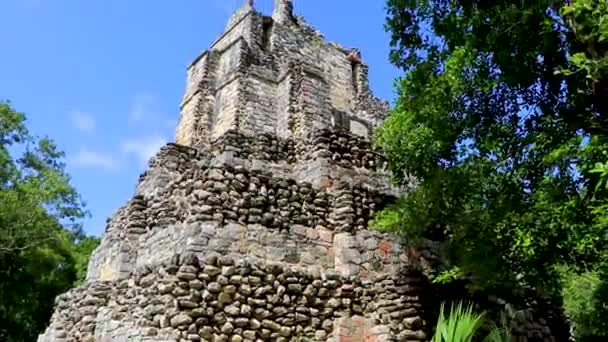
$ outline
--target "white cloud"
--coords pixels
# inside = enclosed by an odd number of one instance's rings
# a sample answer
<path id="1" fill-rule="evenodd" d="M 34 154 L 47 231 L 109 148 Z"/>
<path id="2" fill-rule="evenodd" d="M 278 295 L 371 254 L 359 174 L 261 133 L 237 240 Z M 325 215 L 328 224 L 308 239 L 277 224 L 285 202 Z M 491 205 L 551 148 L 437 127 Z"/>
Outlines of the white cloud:
<path id="1" fill-rule="evenodd" d="M 177 123 L 177 115 L 167 115 L 159 108 L 163 107 L 159 103 L 158 98 L 147 92 L 139 92 L 134 96 L 132 104 L 127 116 L 127 120 L 128 124 L 139 129 L 144 129 L 149 131 L 152 129 L 164 131 L 168 129 L 174 130 Z"/>
<path id="2" fill-rule="evenodd" d="M 123 154 L 127 155 L 131 155 L 137 158 L 140 163 L 146 163 L 159 151 L 161 147 L 165 145 L 168 141 L 167 139 L 159 135 L 151 136 L 134 139 L 130 139 L 123 142 L 121 148 Z"/>
<path id="3" fill-rule="evenodd" d="M 117 169 L 119 165 L 119 162 L 111 156 L 102 153 L 89 150 L 85 147 L 81 147 L 78 153 L 72 157 L 68 158 L 68 163 L 74 167 L 89 168 L 100 168 L 106 170 L 112 171 Z"/>
<path id="4" fill-rule="evenodd" d="M 95 119 L 91 114 L 82 112 L 75 112 L 72 116 L 72 124 L 80 131 L 84 133 L 93 134 L 96 129 L 96 123 Z"/>
<path id="5" fill-rule="evenodd" d="M 130 124 L 141 122 L 145 119 L 149 120 L 156 116 L 156 112 L 152 109 L 155 103 L 155 98 L 151 94 L 143 92 L 136 95 L 131 109 L 128 116 L 128 120 Z"/>

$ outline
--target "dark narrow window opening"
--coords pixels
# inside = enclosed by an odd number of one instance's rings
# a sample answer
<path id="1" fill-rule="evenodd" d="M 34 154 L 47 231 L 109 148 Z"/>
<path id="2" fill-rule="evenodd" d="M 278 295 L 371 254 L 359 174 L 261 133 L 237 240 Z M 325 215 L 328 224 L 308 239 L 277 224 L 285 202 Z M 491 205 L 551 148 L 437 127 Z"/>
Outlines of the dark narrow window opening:
<path id="1" fill-rule="evenodd" d="M 351 69 L 353 88 L 356 94 L 358 94 L 359 90 L 358 89 L 358 77 L 357 73 L 358 71 L 358 67 L 359 63 L 357 61 L 351 60 Z"/>
<path id="2" fill-rule="evenodd" d="M 262 49 L 267 52 L 270 48 L 270 39 L 274 22 L 271 17 L 264 17 L 263 20 L 262 44 Z"/>
<path id="3" fill-rule="evenodd" d="M 340 111 L 335 111 L 334 114 L 333 124 L 335 129 L 348 130 L 350 130 L 350 119 L 347 113 Z"/>

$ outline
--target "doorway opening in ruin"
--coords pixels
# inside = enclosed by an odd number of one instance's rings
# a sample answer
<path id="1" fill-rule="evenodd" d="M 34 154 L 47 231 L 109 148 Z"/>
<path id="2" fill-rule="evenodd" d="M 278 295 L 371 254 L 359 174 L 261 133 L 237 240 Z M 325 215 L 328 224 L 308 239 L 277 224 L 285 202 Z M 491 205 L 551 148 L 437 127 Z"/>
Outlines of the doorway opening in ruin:
<path id="1" fill-rule="evenodd" d="M 272 18 L 273 17 L 265 16 L 263 17 L 262 44 L 262 48 L 265 52 L 270 50 L 270 39 L 274 22 Z"/>
<path id="2" fill-rule="evenodd" d="M 336 109 L 333 113 L 332 121 L 332 125 L 334 129 L 350 131 L 350 119 L 348 114 L 344 112 L 337 110 Z"/>
<path id="3" fill-rule="evenodd" d="M 355 96 L 359 93 L 358 88 L 358 75 L 357 77 L 359 64 L 357 60 L 351 60 L 351 78 L 353 86 L 354 92 L 355 92 Z"/>

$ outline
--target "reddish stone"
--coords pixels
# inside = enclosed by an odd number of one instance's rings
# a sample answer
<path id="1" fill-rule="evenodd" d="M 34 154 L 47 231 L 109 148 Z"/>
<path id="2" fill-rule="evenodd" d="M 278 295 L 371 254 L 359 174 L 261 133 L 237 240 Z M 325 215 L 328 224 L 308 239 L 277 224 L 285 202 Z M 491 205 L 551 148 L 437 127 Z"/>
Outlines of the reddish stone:
<path id="1" fill-rule="evenodd" d="M 307 238 L 311 239 L 312 240 L 316 240 L 319 238 L 319 234 L 317 230 L 312 228 L 307 228 L 306 231 Z"/>
<path id="2" fill-rule="evenodd" d="M 360 278 L 364 279 L 368 279 L 370 275 L 370 274 L 369 270 L 363 268 L 361 269 L 359 274 Z"/>
<path id="3" fill-rule="evenodd" d="M 325 176 L 323 176 L 320 181 L 320 187 L 327 190 L 327 189 L 331 188 L 334 184 L 334 180 L 329 177 Z"/>
<path id="4" fill-rule="evenodd" d="M 378 334 L 373 334 L 372 323 L 370 320 L 360 316 L 341 318 L 338 322 L 335 333 L 336 342 L 374 342 L 378 341 Z"/>
<path id="5" fill-rule="evenodd" d="M 390 254 L 392 250 L 392 245 L 390 241 L 386 240 L 381 240 L 378 245 L 379 251 L 380 256 L 383 258 L 387 258 Z"/>
<path id="6" fill-rule="evenodd" d="M 318 228 L 316 229 L 320 240 L 329 243 L 333 243 L 333 232 L 325 228 Z"/>

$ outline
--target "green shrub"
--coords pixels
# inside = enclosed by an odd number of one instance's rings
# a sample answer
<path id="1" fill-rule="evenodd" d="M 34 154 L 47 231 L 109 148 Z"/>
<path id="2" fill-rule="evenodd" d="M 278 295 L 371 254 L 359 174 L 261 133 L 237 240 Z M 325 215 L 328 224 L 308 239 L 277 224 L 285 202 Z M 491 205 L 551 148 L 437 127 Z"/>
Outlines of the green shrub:
<path id="1" fill-rule="evenodd" d="M 596 341 L 608 341 L 608 283 L 602 277 L 600 272 L 592 272 L 590 271 L 579 274 L 567 268 L 563 268 L 559 270 L 562 275 L 563 288 L 562 293 L 564 300 L 564 309 L 566 313 L 571 320 L 574 328 L 574 335 L 579 342 Z"/>
<path id="2" fill-rule="evenodd" d="M 461 301 L 456 305 L 452 305 L 448 316 L 445 315 L 445 302 L 441 306 L 435 333 L 431 342 L 471 342 L 486 322 L 484 313 L 478 313 L 474 312 L 472 303 L 465 306 Z M 483 342 L 507 342 L 511 340 L 511 335 L 507 329 L 497 327 L 494 323 L 490 323 L 492 328 L 489 334 L 484 338 Z"/>

